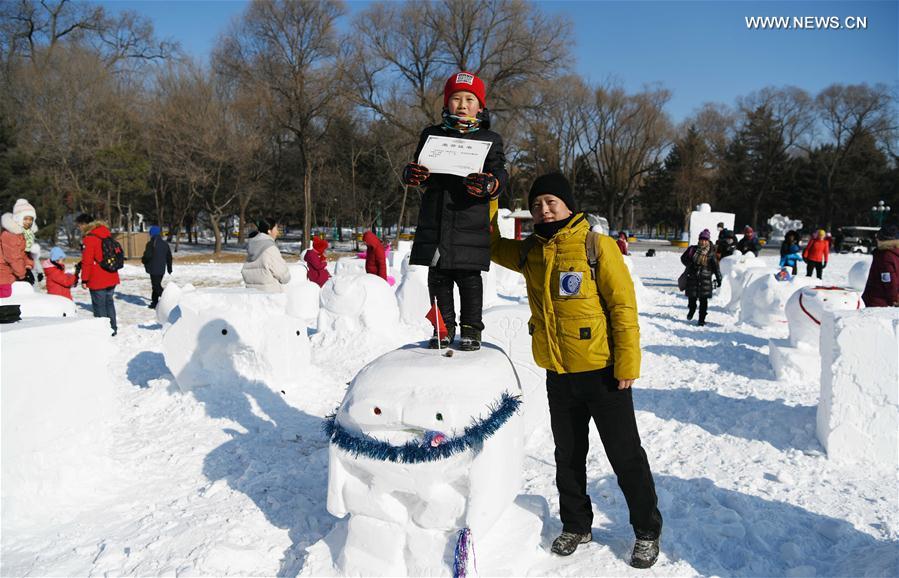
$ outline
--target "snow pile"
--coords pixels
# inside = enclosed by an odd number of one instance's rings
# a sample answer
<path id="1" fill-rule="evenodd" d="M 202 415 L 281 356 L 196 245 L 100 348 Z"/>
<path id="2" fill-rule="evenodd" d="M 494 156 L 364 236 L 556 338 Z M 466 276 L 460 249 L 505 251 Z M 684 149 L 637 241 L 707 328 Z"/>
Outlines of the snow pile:
<path id="1" fill-rule="evenodd" d="M 864 292 L 871 264 L 870 258 L 856 262 L 850 269 L 848 275 L 848 286 L 860 292 Z"/>
<path id="2" fill-rule="evenodd" d="M 21 319 L 37 317 L 74 317 L 76 313 L 75 304 L 72 300 L 56 295 L 35 292 L 31 284 L 19 281 L 12 284 L 12 293 L 10 297 L 0 298 L 0 305 L 20 305 Z"/>
<path id="3" fill-rule="evenodd" d="M 763 259 L 756 257 L 751 253 L 744 255 L 738 252 L 721 260 L 719 264 L 722 276 L 722 283 L 715 303 L 724 304 L 725 309 L 736 314 L 740 308 L 743 290 L 753 281 L 768 272 L 770 268 Z"/>
<path id="4" fill-rule="evenodd" d="M 526 284 L 523 275 L 517 272 L 501 266 L 495 263 L 491 263 L 490 269 L 494 272 L 496 279 L 496 290 L 498 294 L 507 297 L 522 299 L 527 297 Z"/>
<path id="5" fill-rule="evenodd" d="M 441 352 L 410 346 L 384 355 L 361 370 L 351 384 L 334 420 L 330 449 L 328 511 L 343 519 L 325 539 L 309 548 L 303 575 L 366 575 L 417 576 L 447 575 L 453 573 L 453 553 L 460 530 L 470 529 L 473 544 L 469 564 L 476 558 L 478 571 L 485 575 L 512 573 L 523 576 L 541 554 L 539 544 L 542 522 L 532 500 L 515 500 L 520 489 L 523 457 L 523 420 L 513 409 L 520 389 L 512 363 L 499 349 L 487 346 L 476 352 L 446 358 Z M 499 425 L 494 434 L 478 429 L 479 424 Z M 390 452 L 402 453 L 403 458 L 387 459 Z"/>
<path id="6" fill-rule="evenodd" d="M 171 281 L 166 286 L 157 304 L 155 311 L 156 319 L 165 329 L 177 320 L 180 315 L 180 309 L 178 309 L 178 305 L 183 295 L 195 291 L 195 287 L 189 283 L 182 287 Z"/>
<path id="7" fill-rule="evenodd" d="M 821 371 L 821 357 L 819 351 L 821 336 L 821 322 L 826 312 L 861 309 L 863 305 L 859 293 L 854 291 L 837 287 L 811 286 L 795 291 L 786 303 L 785 312 L 789 326 L 789 340 L 773 339 L 769 340 L 769 358 L 777 379 L 788 379 L 806 382 L 815 382 L 819 380 Z"/>
<path id="8" fill-rule="evenodd" d="M 396 296 L 401 320 L 405 323 L 411 325 L 420 325 L 425 326 L 429 324 L 424 317 L 430 307 L 427 281 L 428 277 L 428 267 L 417 265 L 410 265 L 408 255 L 403 260 L 402 271 L 402 279 L 396 291 Z"/>
<path id="9" fill-rule="evenodd" d="M 31 319 L 4 326 L 0 334 L 0 380 L 2 384 L 2 504 L 4 532 L 9 526 L 42 526 L 70 518 L 76 511 L 89 509 L 93 500 L 103 497 L 112 465 L 108 456 L 112 435 L 111 429 L 117 415 L 118 405 L 117 392 L 107 370 L 107 363 L 114 353 L 107 319 Z"/>
<path id="10" fill-rule="evenodd" d="M 301 279 L 293 281 L 285 287 L 285 291 L 287 298 L 286 312 L 289 316 L 304 320 L 308 320 L 310 324 L 317 318 L 320 308 L 320 300 L 321 288 L 315 283 L 308 281 L 304 275 Z"/>
<path id="11" fill-rule="evenodd" d="M 334 272 L 335 276 L 340 275 L 353 275 L 363 273 L 365 273 L 365 260 L 354 256 L 342 257 L 337 260 L 334 267 Z"/>
<path id="12" fill-rule="evenodd" d="M 638 311 L 643 310 L 653 302 L 652 297 L 653 297 L 652 292 L 647 290 L 635 269 L 633 259 L 631 256 L 623 256 L 623 259 L 629 271 L 634 287 L 638 310 Z"/>
<path id="13" fill-rule="evenodd" d="M 380 277 L 364 273 L 344 273 L 333 276 L 321 291 L 320 306 L 317 328 L 324 342 L 359 339 L 363 335 L 390 337 L 398 334 L 399 312 L 396 299 L 391 287 Z M 421 312 L 422 317 L 427 311 L 426 309 Z"/>
<path id="14" fill-rule="evenodd" d="M 185 391 L 201 386 L 248 381 L 259 381 L 279 390 L 286 383 L 296 384 L 309 364 L 310 350 L 306 324 L 301 320 L 286 314 L 288 296 L 284 293 L 268 293 L 240 288 L 202 289 L 182 294 L 178 307 L 181 316 L 166 330 L 163 339 L 163 352 L 166 364 L 175 377 L 180 388 Z"/>
<path id="15" fill-rule="evenodd" d="M 754 269 L 750 275 L 751 281 L 742 292 L 739 310 L 739 321 L 761 327 L 767 327 L 780 323 L 787 323 L 785 312 L 785 307 L 788 300 L 798 289 L 813 284 L 812 279 L 805 277 L 794 277 L 789 280 L 780 281 L 772 274 L 754 275 L 762 269 Z"/>
<path id="16" fill-rule="evenodd" d="M 823 317 L 821 329 L 821 393 L 817 413 L 817 435 L 832 460 L 864 462 L 895 474 L 899 452 L 897 437 L 899 433 L 899 341 L 899 310 L 892 308 L 873 308 L 860 311 L 827 312 Z"/>

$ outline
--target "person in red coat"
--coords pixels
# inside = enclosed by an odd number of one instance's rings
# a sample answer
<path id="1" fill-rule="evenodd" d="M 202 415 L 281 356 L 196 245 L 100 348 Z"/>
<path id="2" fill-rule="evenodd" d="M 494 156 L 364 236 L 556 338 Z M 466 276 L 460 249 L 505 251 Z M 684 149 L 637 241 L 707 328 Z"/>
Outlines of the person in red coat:
<path id="1" fill-rule="evenodd" d="M 25 251 L 26 242 L 23 232 L 23 227 L 17 223 L 11 213 L 4 213 L 0 219 L 0 225 L 3 229 L 0 233 L 0 285 L 10 285 L 15 282 L 25 280 L 28 270 L 32 268 L 33 262 Z"/>
<path id="2" fill-rule="evenodd" d="M 81 276 L 82 288 L 90 290 L 93 316 L 109 318 L 113 336 L 117 335 L 117 325 L 114 301 L 114 291 L 120 280 L 118 273 L 105 270 L 99 264 L 103 257 L 102 248 L 102 239 L 112 236 L 107 225 L 101 221 L 95 221 L 91 215 L 84 213 L 77 216 L 75 221 L 82 233 L 82 249 Z"/>
<path id="3" fill-rule="evenodd" d="M 366 231 L 363 236 L 363 240 L 367 247 L 365 268 L 367 273 L 373 274 L 387 280 L 387 273 L 386 258 L 384 248 L 381 242 L 372 231 Z"/>
<path id="4" fill-rule="evenodd" d="M 60 247 L 54 247 L 50 252 L 49 259 L 45 260 L 42 264 L 46 281 L 46 286 L 48 294 L 57 295 L 73 300 L 70 289 L 78 284 L 78 275 L 66 272 L 64 263 L 65 253 Z"/>
<path id="5" fill-rule="evenodd" d="M 811 277 L 814 270 L 818 279 L 821 279 L 823 270 L 826 267 L 829 256 L 830 243 L 826 239 L 826 234 L 823 229 L 819 229 L 816 235 L 811 238 L 802 255 L 807 264 L 807 277 Z"/>
<path id="6" fill-rule="evenodd" d="M 877 247 L 874 252 L 871 266 L 862 299 L 867 307 L 884 307 L 899 306 L 899 224 L 890 224 L 882 227 L 877 234 Z"/>
<path id="7" fill-rule="evenodd" d="M 627 235 L 624 231 L 620 231 L 618 234 L 617 244 L 619 249 L 623 255 L 629 255 Z"/>
<path id="8" fill-rule="evenodd" d="M 325 251 L 329 245 L 325 239 L 321 238 L 314 238 L 312 242 L 312 249 L 306 252 L 304 259 L 307 264 L 307 279 L 321 287 L 327 282 L 330 277 L 330 273 L 327 269 L 327 259 L 325 255 Z"/>

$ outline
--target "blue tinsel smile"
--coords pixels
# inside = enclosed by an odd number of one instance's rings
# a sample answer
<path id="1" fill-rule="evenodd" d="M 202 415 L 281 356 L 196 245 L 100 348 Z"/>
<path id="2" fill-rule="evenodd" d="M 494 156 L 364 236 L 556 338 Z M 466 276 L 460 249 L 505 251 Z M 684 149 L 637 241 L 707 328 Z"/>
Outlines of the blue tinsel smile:
<path id="1" fill-rule="evenodd" d="M 325 433 L 332 443 L 355 456 L 364 456 L 375 460 L 402 463 L 417 463 L 430 462 L 448 458 L 467 449 L 479 447 L 501 427 L 519 409 L 521 402 L 520 396 L 503 393 L 499 400 L 489 406 L 490 414 L 487 418 L 476 418 L 471 425 L 466 427 L 463 434 L 449 438 L 436 446 L 413 441 L 398 446 L 374 438 L 364 433 L 360 434 L 348 431 L 336 421 L 336 413 L 326 417 L 323 427 Z"/>

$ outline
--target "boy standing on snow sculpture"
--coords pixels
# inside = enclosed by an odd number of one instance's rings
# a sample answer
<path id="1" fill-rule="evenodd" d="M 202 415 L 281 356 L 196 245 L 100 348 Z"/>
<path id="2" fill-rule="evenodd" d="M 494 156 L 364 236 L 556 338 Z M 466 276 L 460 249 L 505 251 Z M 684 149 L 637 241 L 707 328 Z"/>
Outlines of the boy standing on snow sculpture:
<path id="1" fill-rule="evenodd" d="M 483 288 L 481 272 L 490 269 L 489 200 L 495 199 L 507 183 L 503 142 L 499 134 L 490 130 L 490 120 L 486 105 L 486 92 L 484 82 L 473 74 L 464 71 L 452 75 L 445 82 L 443 120 L 441 124 L 428 127 L 423 130 L 415 155 L 415 161 L 406 165 L 403 175 L 403 184 L 424 187 L 418 222 L 410 258 L 410 264 L 429 266 L 428 283 L 430 302 L 436 301 L 449 333 L 438 337 L 436 331 L 429 343 L 430 348 L 447 347 L 454 340 L 456 321 L 453 293 L 454 282 L 458 287 L 460 295 L 461 349 L 467 351 L 479 350 L 482 329 Z M 418 161 L 420 154 L 430 136 L 491 142 L 481 172 L 473 172 L 464 177 L 451 174 L 432 172 Z"/>
<path id="2" fill-rule="evenodd" d="M 635 292 L 630 274 L 614 239 L 591 232 L 584 214 L 578 211 L 568 181 L 559 172 L 536 178 L 527 197 L 534 222 L 534 235 L 523 241 L 501 238 L 495 219 L 491 233 L 492 261 L 524 274 L 531 315 L 529 325 L 535 362 L 547 372 L 546 383 L 552 431 L 555 445 L 556 478 L 563 531 L 552 543 L 552 552 L 565 556 L 572 554 L 580 544 L 592 541 L 592 504 L 587 492 L 586 461 L 589 445 L 589 421 L 593 420 L 629 508 L 631 522 L 636 538 L 630 562 L 636 568 L 649 568 L 657 560 L 662 523 L 652 473 L 638 433 L 631 392 L 632 383 L 640 376 L 641 351 Z"/>

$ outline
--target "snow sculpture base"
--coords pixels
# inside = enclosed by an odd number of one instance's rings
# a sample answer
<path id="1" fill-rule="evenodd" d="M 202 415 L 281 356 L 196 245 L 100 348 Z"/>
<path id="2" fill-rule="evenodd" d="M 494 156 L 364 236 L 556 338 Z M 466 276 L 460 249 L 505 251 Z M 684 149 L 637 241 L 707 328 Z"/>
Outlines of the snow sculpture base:
<path id="1" fill-rule="evenodd" d="M 821 373 L 821 361 L 818 350 L 807 344 L 803 344 L 797 347 L 792 345 L 789 340 L 777 339 L 769 339 L 769 360 L 777 380 L 786 380 L 798 383 L 817 383 Z"/>
<path id="2" fill-rule="evenodd" d="M 60 318 L 67 317 L 76 317 L 76 308 L 73 301 L 61 296 L 35 292 L 33 287 L 28 283 L 19 281 L 12 284 L 12 293 L 10 297 L 0 298 L 0 305 L 20 305 L 21 319 L 40 317 Z"/>
<path id="3" fill-rule="evenodd" d="M 512 507 L 521 486 L 524 427 L 520 413 L 503 414 L 501 408 L 511 408 L 522 391 L 511 361 L 499 348 L 486 344 L 477 352 L 458 352 L 447 358 L 443 352 L 410 345 L 383 355 L 362 369 L 353 380 L 333 421 L 335 433 L 330 445 L 328 511 L 339 517 L 350 516 L 323 542 L 309 550 L 316 563 L 305 566 L 312 575 L 452 575 L 453 551 L 459 531 L 466 528 L 471 530 L 478 567 L 505 566 L 529 541 L 535 548 L 540 539 L 540 517 Z M 494 551 L 492 546 L 506 532 L 518 533 L 527 530 L 532 538 L 519 535 L 518 549 Z M 441 454 L 441 447 L 459 450 L 449 454 Z M 511 526 L 496 527 L 501 518 Z"/>
<path id="4" fill-rule="evenodd" d="M 546 559 L 549 555 L 540 547 L 544 521 L 550 517 L 547 501 L 541 496 L 519 495 L 496 523 L 484 540 L 474 540 L 478 574 L 482 576 L 527 576 L 530 569 Z M 401 572 L 380 573 L 369 568 L 377 568 L 377 561 L 371 566 L 363 566 L 354 570 L 345 567 L 347 539 L 355 517 L 350 520 L 340 520 L 326 537 L 306 549 L 307 555 L 301 576 L 452 576 L 452 549 L 433 551 L 433 557 L 438 563 L 425 568 L 406 568 L 405 575 Z M 393 531 L 387 524 L 369 518 L 352 528 L 355 533 L 365 530 L 372 539 L 370 544 L 361 543 L 363 557 L 368 557 L 367 552 L 375 552 L 381 545 L 375 542 L 383 533 Z M 436 531 L 441 535 L 431 537 L 435 543 L 452 543 L 456 534 Z M 370 528 L 361 528 L 367 524 L 371 524 Z M 342 558 L 344 565 L 337 562 Z"/>
<path id="5" fill-rule="evenodd" d="M 821 332 L 821 392 L 817 415 L 817 437 L 826 449 L 829 458 L 840 461 L 861 462 L 895 473 L 897 468 L 899 421 L 899 312 L 896 308 L 872 308 L 859 311 L 844 311 L 828 313 L 823 318 Z"/>
<path id="6" fill-rule="evenodd" d="M 163 352 L 166 363 L 182 391 L 206 385 L 259 381 L 280 390 L 288 383 L 296 384 L 302 377 L 303 369 L 309 366 L 310 348 L 306 325 L 303 321 L 286 314 L 287 298 L 286 293 L 268 293 L 242 288 L 204 289 L 181 293 L 178 308 L 180 316 L 166 331 L 163 338 Z"/>
<path id="7" fill-rule="evenodd" d="M 90 509 L 93 500 L 103 498 L 107 491 L 112 465 L 108 455 L 112 439 L 112 428 L 117 419 L 117 390 L 109 376 L 107 365 L 115 352 L 106 318 L 86 319 L 30 319 L 3 326 L 0 332 L 0 380 L 2 384 L 2 435 L 2 507 L 4 532 L 28 526 L 47 527 L 58 521 L 69 521 L 77 509 Z"/>

